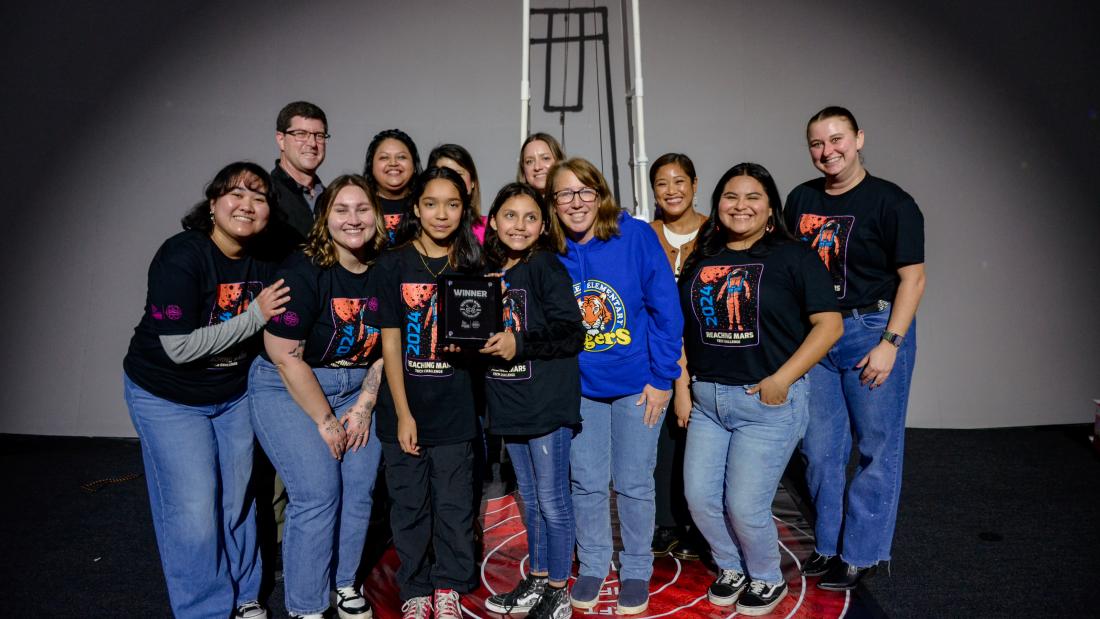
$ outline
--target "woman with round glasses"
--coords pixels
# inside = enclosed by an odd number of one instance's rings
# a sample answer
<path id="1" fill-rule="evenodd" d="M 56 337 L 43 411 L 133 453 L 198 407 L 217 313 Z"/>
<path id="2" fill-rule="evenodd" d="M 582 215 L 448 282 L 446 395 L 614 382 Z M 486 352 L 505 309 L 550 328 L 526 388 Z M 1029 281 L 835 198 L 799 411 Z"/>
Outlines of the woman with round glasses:
<path id="1" fill-rule="evenodd" d="M 571 593 L 572 606 L 585 610 L 595 607 L 611 561 L 613 545 L 609 503 L 609 485 L 613 480 L 624 550 L 619 553 L 619 614 L 637 614 L 647 610 L 653 559 L 651 548 L 655 517 L 654 471 L 659 427 L 669 401 L 673 381 L 679 377 L 683 321 L 673 275 L 660 243 L 650 227 L 618 207 L 601 172 L 585 159 L 573 158 L 557 163 L 550 171 L 548 187 L 556 215 L 550 223 L 563 229 L 567 242 L 560 259 L 571 276 L 586 335 L 580 362 L 582 389 L 581 428 L 573 440 L 570 455 L 579 573 Z"/>

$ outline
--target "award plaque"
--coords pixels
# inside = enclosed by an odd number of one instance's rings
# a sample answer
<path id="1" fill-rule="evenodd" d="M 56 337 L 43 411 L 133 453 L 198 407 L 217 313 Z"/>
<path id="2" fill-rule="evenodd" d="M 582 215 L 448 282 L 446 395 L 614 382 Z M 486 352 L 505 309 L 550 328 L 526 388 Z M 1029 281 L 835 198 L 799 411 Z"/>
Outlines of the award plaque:
<path id="1" fill-rule="evenodd" d="M 450 344 L 479 348 L 492 336 L 502 330 L 502 285 L 500 276 L 485 276 L 454 274 L 445 274 L 438 278 L 439 327 L 440 342 L 445 345 Z"/>

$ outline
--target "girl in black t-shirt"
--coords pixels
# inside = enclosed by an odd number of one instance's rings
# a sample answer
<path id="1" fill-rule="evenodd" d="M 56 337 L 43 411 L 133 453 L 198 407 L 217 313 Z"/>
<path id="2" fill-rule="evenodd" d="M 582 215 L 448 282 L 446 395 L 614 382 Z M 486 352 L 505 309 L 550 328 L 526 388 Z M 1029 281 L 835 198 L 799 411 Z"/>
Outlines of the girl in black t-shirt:
<path id="1" fill-rule="evenodd" d="M 806 139 L 813 164 L 824 176 L 796 186 L 787 199 L 786 222 L 799 240 L 810 246 L 830 272 L 832 286 L 844 318 L 845 335 L 811 371 L 811 420 L 802 443 L 809 489 L 815 505 L 815 551 L 805 563 L 803 574 L 821 577 L 818 588 L 847 591 L 880 562 L 889 561 L 901 485 L 906 410 L 916 351 L 916 312 L 925 288 L 923 215 L 912 197 L 895 184 L 867 173 L 862 160 L 864 134 L 849 110 L 831 105 L 814 115 L 807 124 Z M 861 463 L 848 483 L 847 468 L 852 442 L 857 437 Z"/>
<path id="2" fill-rule="evenodd" d="M 347 175 L 334 179 L 318 199 L 317 218 L 303 249 L 286 260 L 278 272 L 295 290 L 284 314 L 268 324 L 264 335 L 265 353 L 255 361 L 248 377 L 251 413 L 258 439 L 288 489 L 283 550 L 285 606 L 294 616 L 318 616 L 328 609 L 331 590 L 341 617 L 366 617 L 371 611 L 355 580 L 365 542 L 372 506 L 372 494 L 381 456 L 379 442 L 373 435 L 372 412 L 382 374 L 380 333 L 373 320 L 379 300 L 371 290 L 372 264 L 386 243 L 380 210 L 369 199 L 369 185 L 361 176 Z"/>
<path id="3" fill-rule="evenodd" d="M 400 565 L 397 576 L 405 616 L 428 616 L 434 606 L 436 618 L 458 619 L 461 615 L 459 595 L 472 589 L 477 581 L 473 532 L 473 440 L 477 432 L 468 358 L 440 345 L 437 326 L 437 279 L 443 272 L 477 272 L 480 268 L 481 249 L 472 232 L 473 214 L 462 178 L 449 168 L 430 168 L 418 178 L 410 198 L 413 214 L 403 222 L 410 240 L 386 252 L 379 261 L 379 314 L 386 379 L 378 399 L 378 432 L 386 462 L 386 481 L 392 501 L 391 524 Z"/>
<path id="4" fill-rule="evenodd" d="M 281 280 L 264 288 L 274 272 L 272 264 L 259 259 L 271 212 L 273 189 L 268 173 L 254 163 L 238 162 L 224 167 L 206 188 L 205 197 L 182 221 L 184 231 L 165 241 L 149 266 L 146 307 L 124 360 L 124 397 L 141 444 L 153 520 L 173 613 L 177 616 L 252 616 L 263 611 L 258 604 L 261 570 L 257 553 L 254 502 L 247 491 L 252 469 L 253 430 L 249 419 L 245 394 L 247 368 L 258 349 L 256 334 L 268 320 L 283 313 L 288 291 Z"/>
<path id="5" fill-rule="evenodd" d="M 712 214 L 679 280 L 680 298 L 685 320 L 684 338 L 687 370 L 677 382 L 674 410 L 681 426 L 688 428 L 685 458 L 685 492 L 694 522 L 707 540 L 720 573 L 708 590 L 709 601 L 723 607 L 737 603 L 737 611 L 748 616 L 770 613 L 788 592 L 780 567 L 777 533 L 770 507 L 780 478 L 806 426 L 808 414 L 806 373 L 841 335 L 841 321 L 826 271 L 811 251 L 790 239 L 780 217 L 781 202 L 773 178 L 762 166 L 745 162 L 726 171 L 712 193 Z"/>
<path id="6" fill-rule="evenodd" d="M 408 214 L 409 209 L 408 198 L 412 188 L 413 180 L 420 175 L 422 170 L 416 145 L 410 136 L 400 129 L 389 129 L 377 133 L 372 139 L 368 146 L 365 158 L 363 176 L 366 177 L 372 188 L 372 202 L 380 207 L 384 215 L 384 220 L 389 246 L 395 246 L 407 240 L 399 237 L 401 224 Z"/>
<path id="7" fill-rule="evenodd" d="M 572 292 L 572 281 L 553 251 L 562 242 L 559 229 L 550 225 L 548 209 L 542 196 L 527 184 L 511 183 L 500 190 L 490 211 L 485 248 L 488 270 L 504 272 L 504 331 L 491 337 L 480 351 L 491 359 L 486 375 L 489 430 L 504 437 L 524 505 L 530 563 L 529 575 L 512 591 L 492 596 L 486 602 L 487 609 L 498 613 L 529 612 L 528 616 L 537 619 L 565 616 L 571 612 L 566 584 L 571 570 L 575 530 L 569 479 L 569 456 L 573 430 L 580 422 L 580 377 L 577 357 L 583 347 L 584 335 L 579 309 Z"/>

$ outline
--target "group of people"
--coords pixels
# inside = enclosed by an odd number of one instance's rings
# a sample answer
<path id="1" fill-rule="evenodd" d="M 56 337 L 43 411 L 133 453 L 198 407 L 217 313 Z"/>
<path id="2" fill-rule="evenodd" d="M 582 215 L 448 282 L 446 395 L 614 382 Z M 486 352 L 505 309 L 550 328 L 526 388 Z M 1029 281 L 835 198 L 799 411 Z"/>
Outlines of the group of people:
<path id="1" fill-rule="evenodd" d="M 333 606 L 341 619 L 372 617 L 359 572 L 380 467 L 385 477 L 403 617 L 458 619 L 462 595 L 477 587 L 475 460 L 486 432 L 502 437 L 515 471 L 527 534 L 529 570 L 513 589 L 486 599 L 489 611 L 558 619 L 600 603 L 614 554 L 610 502 L 613 491 L 622 543 L 618 558 L 617 613 L 641 614 L 649 605 L 659 493 L 679 479 L 692 524 L 719 568 L 707 599 L 747 615 L 770 614 L 787 594 L 770 507 L 788 460 L 800 444 L 816 515 L 816 548 L 801 569 L 826 589 L 849 589 L 889 555 L 899 494 L 905 411 L 915 352 L 915 314 L 924 286 L 922 216 L 913 199 L 897 186 L 867 173 L 860 154 L 865 136 L 848 109 L 830 106 L 811 117 L 805 132 L 812 162 L 823 176 L 800 185 L 783 201 L 770 172 L 756 163 L 735 164 L 714 185 L 708 217 L 695 209 L 698 180 L 691 158 L 675 152 L 658 158 L 649 172 L 659 214 L 647 225 L 618 206 L 600 170 L 585 158 L 567 157 L 553 136 L 536 132 L 521 147 L 516 180 L 501 188 L 483 217 L 474 158 L 458 144 L 435 147 L 422 170 L 414 140 L 398 129 L 379 132 L 368 145 L 363 175 L 343 175 L 324 185 L 317 176 L 329 134 L 323 110 L 299 101 L 283 108 L 275 125 L 280 157 L 271 174 L 249 162 L 224 167 L 150 263 L 146 304 L 124 361 L 124 393 L 141 444 L 155 529 L 173 613 L 180 617 L 264 618 L 252 477 L 255 440 L 274 466 L 287 494 L 282 550 L 285 605 L 293 617 L 320 617 Z M 439 329 L 439 279 L 453 273 L 502 277 L 503 328 L 478 347 L 447 344 Z M 683 466 L 658 465 L 658 453 L 679 440 Z M 845 471 L 854 442 L 861 459 L 849 486 Z"/>

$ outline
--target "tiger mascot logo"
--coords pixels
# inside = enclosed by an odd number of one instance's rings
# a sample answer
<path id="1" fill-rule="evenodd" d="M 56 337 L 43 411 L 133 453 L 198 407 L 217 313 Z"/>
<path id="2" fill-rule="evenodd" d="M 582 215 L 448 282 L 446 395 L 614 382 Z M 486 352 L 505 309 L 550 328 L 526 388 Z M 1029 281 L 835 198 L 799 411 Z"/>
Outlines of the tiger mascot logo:
<path id="1" fill-rule="evenodd" d="M 625 305 L 620 296 L 609 284 L 598 280 L 588 280 L 587 282 L 574 284 L 574 294 L 582 315 L 582 323 L 585 330 L 584 350 L 590 352 L 602 352 L 610 349 L 617 345 L 630 345 L 631 335 L 627 325 L 627 318 Z"/>

